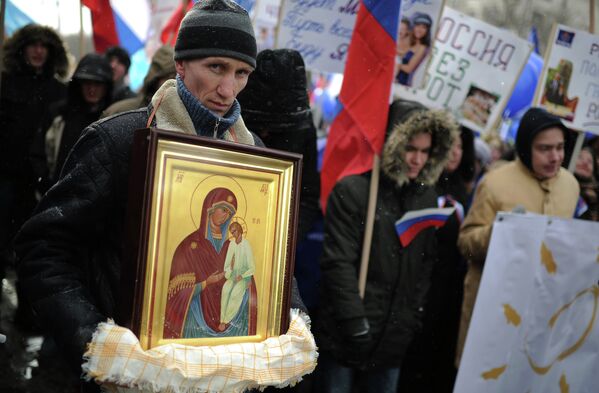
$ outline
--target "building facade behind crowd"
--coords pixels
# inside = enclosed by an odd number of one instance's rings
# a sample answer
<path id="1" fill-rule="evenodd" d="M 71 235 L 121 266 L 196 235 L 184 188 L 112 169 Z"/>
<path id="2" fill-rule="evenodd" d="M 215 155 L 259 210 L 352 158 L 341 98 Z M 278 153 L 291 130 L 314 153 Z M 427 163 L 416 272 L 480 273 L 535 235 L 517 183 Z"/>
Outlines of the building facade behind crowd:
<path id="1" fill-rule="evenodd" d="M 121 283 L 123 236 L 126 213 L 130 154 L 132 147 L 134 130 L 151 126 L 192 135 L 198 135 L 250 145 L 263 146 L 261 140 L 246 128 L 240 115 L 240 106 L 235 97 L 245 86 L 249 75 L 256 66 L 256 43 L 250 19 L 246 11 L 230 0 L 207 0 L 195 4 L 182 21 L 175 47 L 177 78 L 164 83 L 153 97 L 148 107 L 123 113 L 95 122 L 87 128 L 67 158 L 58 181 L 42 198 L 33 215 L 22 228 L 15 242 L 18 258 L 18 275 L 40 323 L 51 334 L 75 373 L 81 375 L 84 352 L 99 323 L 111 318 L 119 318 L 118 307 L 122 297 L 121 290 L 132 283 Z M 207 276 L 194 273 L 194 289 L 211 287 L 206 293 L 220 294 L 224 281 L 224 261 L 227 246 L 223 246 L 212 254 L 221 262 L 218 270 Z M 293 280 L 291 306 L 305 310 Z M 228 215 L 220 206 L 228 201 L 216 200 L 220 219 Z M 209 299 L 207 304 L 220 304 L 219 298 Z M 214 192 L 215 198 L 226 193 Z M 98 389 L 92 383 L 88 388 Z"/>
<path id="2" fill-rule="evenodd" d="M 480 281 L 496 213 L 500 211 L 511 211 L 515 209 L 528 212 L 568 218 L 573 218 L 579 195 L 579 187 L 575 177 L 562 167 L 566 142 L 570 132 L 563 124 L 559 118 L 539 108 L 531 108 L 524 115 L 519 126 L 516 141 L 517 159 L 487 173 L 478 184 L 472 205 L 461 229 L 458 241 L 459 249 L 469 262 L 468 270 L 464 283 L 464 297 L 460 327 L 457 359 L 459 363 Z"/>
<path id="3" fill-rule="evenodd" d="M 395 230 L 395 222 L 409 211 L 437 207 L 437 198 L 434 186 L 447 160 L 448 153 L 458 133 L 458 126 L 445 112 L 424 110 L 420 104 L 400 102 L 393 103 L 389 117 L 390 134 L 384 146 L 366 285 L 364 299 L 359 298 L 358 277 L 371 173 L 345 177 L 338 182 L 329 197 L 326 209 L 323 254 L 321 259 L 322 279 L 319 322 L 316 331 L 320 351 L 318 371 L 315 382 L 318 392 L 350 392 L 358 371 L 364 371 L 368 392 L 395 392 L 404 355 L 414 335 L 422 324 L 431 271 L 437 257 L 435 231 L 431 228 L 423 231 L 403 248 Z"/>

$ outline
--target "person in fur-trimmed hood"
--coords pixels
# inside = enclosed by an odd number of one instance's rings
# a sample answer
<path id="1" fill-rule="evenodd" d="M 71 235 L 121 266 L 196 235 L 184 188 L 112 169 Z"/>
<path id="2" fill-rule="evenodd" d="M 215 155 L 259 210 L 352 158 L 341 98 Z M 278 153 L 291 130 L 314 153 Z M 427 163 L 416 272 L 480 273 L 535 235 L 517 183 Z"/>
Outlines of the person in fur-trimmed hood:
<path id="1" fill-rule="evenodd" d="M 345 177 L 336 184 L 328 200 L 325 222 L 324 250 L 321 260 L 322 277 L 321 310 L 320 321 L 317 331 L 317 342 L 321 351 L 316 385 L 324 392 L 347 392 L 351 390 L 353 374 L 358 370 L 366 371 L 369 392 L 396 392 L 400 364 L 415 333 L 421 326 L 432 267 L 436 259 L 436 245 L 434 228 L 423 230 L 406 247 L 402 247 L 395 229 L 395 222 L 409 211 L 437 207 L 437 200 L 434 186 L 446 162 L 454 140 L 459 134 L 458 126 L 447 112 L 427 110 L 419 104 L 397 100 L 391 107 L 388 125 L 390 132 L 384 147 L 365 294 L 362 300 L 359 295 L 358 278 L 371 172 Z"/>
<path id="2" fill-rule="evenodd" d="M 263 146 L 261 140 L 246 128 L 241 117 L 236 95 L 244 88 L 249 75 L 255 67 L 256 44 L 250 18 L 245 10 L 230 0 L 205 0 L 194 5 L 182 20 L 175 48 L 177 78 L 166 81 L 154 95 L 148 107 L 119 114 L 97 121 L 86 128 L 66 159 L 58 181 L 42 198 L 33 215 L 22 228 L 15 242 L 18 259 L 18 275 L 40 323 L 54 339 L 76 373 L 81 374 L 84 354 L 99 324 L 113 318 L 120 324 L 118 309 L 126 283 L 121 283 L 122 253 L 129 245 L 123 242 L 124 237 L 130 163 L 134 131 L 151 126 L 192 135 L 198 135 L 245 144 Z M 291 296 L 291 306 L 305 310 L 295 286 Z M 216 272 L 210 282 L 194 282 L 196 286 L 215 284 L 224 280 L 224 275 Z"/>

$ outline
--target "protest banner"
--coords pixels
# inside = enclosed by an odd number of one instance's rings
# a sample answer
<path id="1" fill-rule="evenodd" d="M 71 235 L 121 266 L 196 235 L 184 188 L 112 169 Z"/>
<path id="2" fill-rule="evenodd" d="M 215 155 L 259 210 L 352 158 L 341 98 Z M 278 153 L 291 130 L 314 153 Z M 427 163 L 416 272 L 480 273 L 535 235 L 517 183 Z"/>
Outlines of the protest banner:
<path id="1" fill-rule="evenodd" d="M 461 124 L 479 133 L 489 132 L 498 120 L 517 80 L 532 51 L 532 44 L 508 31 L 503 30 L 472 17 L 460 13 L 448 7 L 444 7 L 423 89 L 413 89 L 395 85 L 394 96 L 417 101 L 430 108 L 438 108 L 450 110 Z"/>
<path id="2" fill-rule="evenodd" d="M 257 0 L 253 9 L 252 16 L 258 51 L 266 49 L 271 49 L 274 47 L 276 30 L 280 10 L 281 0 Z"/>
<path id="3" fill-rule="evenodd" d="M 549 43 L 543 71 L 539 80 L 535 97 L 535 104 L 564 119 L 565 124 L 570 128 L 599 134 L 599 36 L 559 24 L 554 27 Z"/>
<path id="4" fill-rule="evenodd" d="M 396 56 L 396 68 L 394 82 L 406 86 L 417 88 L 422 86 L 428 65 L 432 56 L 432 48 L 434 39 L 439 23 L 439 17 L 445 1 L 441 0 L 403 0 L 401 4 L 400 20 Z"/>
<path id="5" fill-rule="evenodd" d="M 276 48 L 288 48 L 297 50 L 301 53 L 308 68 L 315 71 L 335 73 L 343 73 L 349 46 L 360 2 L 359 0 L 283 0 L 281 6 L 280 22 L 276 40 Z M 406 7 L 409 17 L 420 16 L 421 23 L 428 23 L 429 19 L 431 23 L 430 32 L 435 31 L 443 0 L 402 0 L 401 7 Z M 420 73 L 424 72 L 427 57 L 425 57 L 418 68 Z M 415 76 L 414 81 L 421 80 L 423 76 Z"/>
<path id="6" fill-rule="evenodd" d="M 530 214 L 499 213 L 494 223 L 489 249 L 454 390 L 459 393 L 528 392 L 560 393 L 569 392 L 597 392 L 597 366 L 599 362 L 599 329 L 597 318 L 599 303 L 599 287 L 597 281 L 599 277 L 599 223 Z"/>

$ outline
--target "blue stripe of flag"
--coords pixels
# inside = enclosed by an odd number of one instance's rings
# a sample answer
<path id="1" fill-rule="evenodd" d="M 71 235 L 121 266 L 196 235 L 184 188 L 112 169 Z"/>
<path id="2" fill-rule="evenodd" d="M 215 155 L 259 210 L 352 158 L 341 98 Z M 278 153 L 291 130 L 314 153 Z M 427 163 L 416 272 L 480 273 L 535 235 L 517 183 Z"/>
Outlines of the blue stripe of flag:
<path id="1" fill-rule="evenodd" d="M 398 24 L 401 0 L 363 0 L 363 4 L 395 42 L 397 41 Z"/>
<path id="2" fill-rule="evenodd" d="M 119 45 L 127 50 L 130 55 L 136 52 L 140 49 L 144 47 L 144 43 L 129 27 L 122 19 L 118 14 L 119 13 L 113 11 L 116 29 L 120 44 Z"/>
<path id="3" fill-rule="evenodd" d="M 5 27 L 4 25 L 6 35 L 10 36 L 17 30 L 22 27 L 26 25 L 34 22 L 30 17 L 14 5 L 12 1 L 8 0 L 6 3 L 5 14 Z"/>

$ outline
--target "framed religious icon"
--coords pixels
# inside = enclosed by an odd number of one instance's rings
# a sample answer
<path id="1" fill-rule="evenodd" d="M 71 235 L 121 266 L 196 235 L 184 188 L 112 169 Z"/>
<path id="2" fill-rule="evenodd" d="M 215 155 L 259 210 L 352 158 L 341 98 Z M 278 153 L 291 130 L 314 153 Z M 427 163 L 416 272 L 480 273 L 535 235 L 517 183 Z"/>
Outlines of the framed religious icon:
<path id="1" fill-rule="evenodd" d="M 301 155 L 154 129 L 136 130 L 131 172 L 128 215 L 128 244 L 123 273 L 123 287 L 130 289 L 123 299 L 125 324 L 137 335 L 144 350 L 170 342 L 188 345 L 213 345 L 258 341 L 285 333 L 288 327 L 290 287 L 295 253 L 295 229 L 297 220 Z"/>

